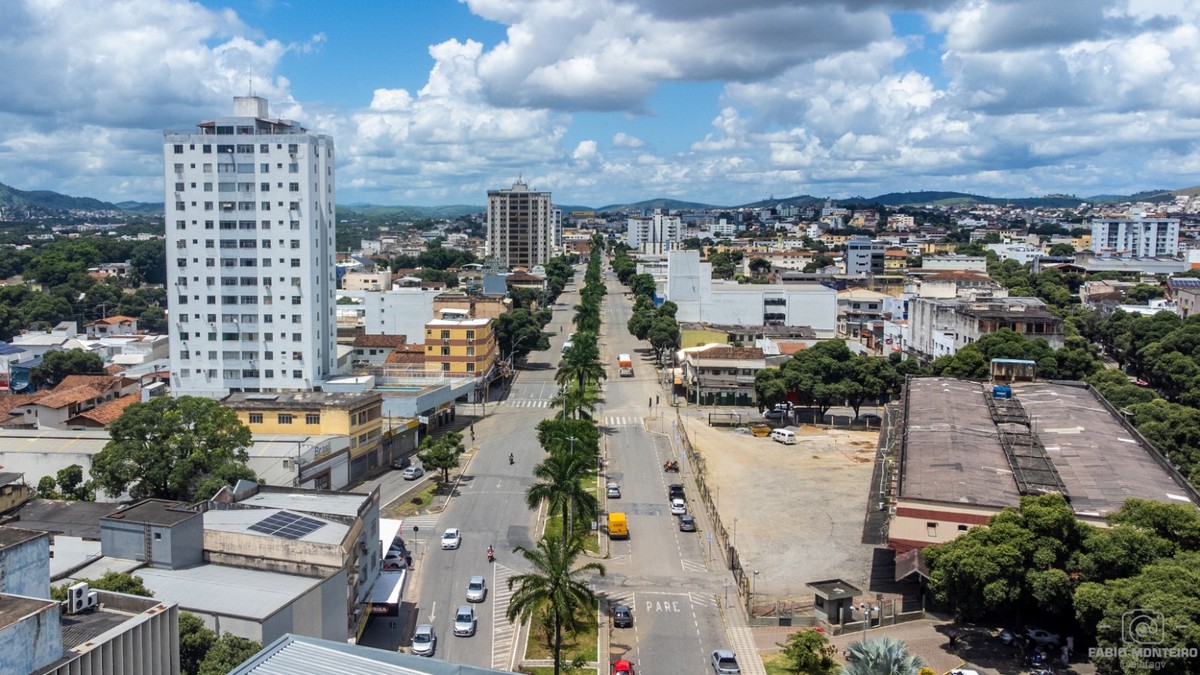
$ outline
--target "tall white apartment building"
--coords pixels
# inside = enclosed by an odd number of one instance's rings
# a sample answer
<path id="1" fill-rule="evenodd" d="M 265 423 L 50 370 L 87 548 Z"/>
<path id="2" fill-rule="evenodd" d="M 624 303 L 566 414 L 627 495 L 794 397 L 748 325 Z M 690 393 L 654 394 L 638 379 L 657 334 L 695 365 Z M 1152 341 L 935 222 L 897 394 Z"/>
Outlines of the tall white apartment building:
<path id="1" fill-rule="evenodd" d="M 632 218 L 627 220 L 626 244 L 642 253 L 657 254 L 665 253 L 673 249 L 680 240 L 683 229 L 681 218 L 677 216 L 664 215 L 660 209 L 656 209 L 650 217 Z"/>
<path id="2" fill-rule="evenodd" d="M 1130 218 L 1111 218 L 1095 219 L 1091 220 L 1092 236 L 1092 249 L 1097 253 L 1106 253 L 1136 257 L 1175 257 L 1180 254 L 1179 241 L 1179 220 L 1175 218 L 1151 218 L 1135 216 Z"/>
<path id="3" fill-rule="evenodd" d="M 173 395 L 221 396 L 238 391 L 304 391 L 319 386 L 336 371 L 335 289 L 335 208 L 334 145 L 331 136 L 314 133 L 289 120 L 268 118 L 267 100 L 252 96 L 234 98 L 233 115 L 199 123 L 196 133 L 164 133 L 165 201 L 170 327 L 171 388 Z"/>
<path id="4" fill-rule="evenodd" d="M 547 263 L 561 243 L 560 221 L 556 219 L 551 201 L 551 193 L 531 191 L 525 183 L 519 181 L 514 183 L 511 189 L 489 190 L 488 195 L 486 219 L 487 225 L 487 252 L 489 257 L 498 259 L 511 268 L 521 267 L 527 269 Z"/>

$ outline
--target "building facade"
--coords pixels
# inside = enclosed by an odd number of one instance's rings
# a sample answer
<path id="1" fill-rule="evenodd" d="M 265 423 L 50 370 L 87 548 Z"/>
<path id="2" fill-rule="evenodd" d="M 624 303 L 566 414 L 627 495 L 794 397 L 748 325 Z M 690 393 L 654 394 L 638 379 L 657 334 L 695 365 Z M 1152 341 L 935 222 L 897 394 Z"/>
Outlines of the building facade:
<path id="1" fill-rule="evenodd" d="M 1091 249 L 1098 253 L 1108 253 L 1136 257 L 1174 257 L 1179 255 L 1179 220 L 1175 218 L 1156 218 L 1135 217 L 1123 218 L 1095 219 L 1091 221 Z"/>
<path id="2" fill-rule="evenodd" d="M 941 356 L 954 354 L 963 347 L 979 340 L 982 336 L 1004 328 L 1008 328 L 1031 339 L 1044 338 L 1053 349 L 1061 349 L 1064 344 L 1064 331 L 1063 320 L 1055 314 L 1039 299 L 1026 297 L 977 300 L 959 298 L 949 299 L 918 298 L 909 301 L 909 350 L 924 359 L 935 359 Z"/>
<path id="3" fill-rule="evenodd" d="M 235 97 L 233 115 L 199 123 L 196 133 L 164 133 L 165 196 L 171 347 L 171 387 L 173 395 L 223 396 L 231 391 L 298 391 L 318 386 L 336 371 L 335 295 L 335 206 L 334 147 L 332 137 L 311 132 L 293 121 L 268 118 L 267 100 L 256 97 Z"/>
<path id="4" fill-rule="evenodd" d="M 489 257 L 501 260 L 510 268 L 522 267 L 527 269 L 547 263 L 558 246 L 559 226 L 554 214 L 550 193 L 531 191 L 525 183 L 518 181 L 510 189 L 488 190 L 486 219 L 487 227 L 487 252 Z"/>
<path id="5" fill-rule="evenodd" d="M 850 275 L 857 275 L 862 276 L 883 274 L 885 269 L 886 243 L 874 241 L 868 237 L 857 235 L 850 238 L 846 241 L 845 274 Z"/>
<path id="6" fill-rule="evenodd" d="M 425 329 L 425 371 L 453 376 L 484 377 L 490 372 L 498 357 L 492 319 L 486 318 L 472 318 L 456 319 L 442 318 L 427 322 Z"/>
<path id="7" fill-rule="evenodd" d="M 681 240 L 682 224 L 680 217 L 663 214 L 660 209 L 655 209 L 654 213 L 648 217 L 636 218 L 630 218 L 627 222 L 626 243 L 632 248 L 648 254 L 660 254 L 669 251 Z"/>

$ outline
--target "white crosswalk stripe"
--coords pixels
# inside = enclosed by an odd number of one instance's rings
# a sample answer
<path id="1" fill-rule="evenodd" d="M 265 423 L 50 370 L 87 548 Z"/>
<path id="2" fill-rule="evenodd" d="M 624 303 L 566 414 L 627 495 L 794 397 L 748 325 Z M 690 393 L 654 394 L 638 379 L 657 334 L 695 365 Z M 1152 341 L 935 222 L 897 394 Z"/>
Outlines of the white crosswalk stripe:
<path id="1" fill-rule="evenodd" d="M 545 399 L 512 399 L 503 401 L 497 405 L 519 408 L 545 408 L 549 406 L 550 401 Z"/>
<path id="2" fill-rule="evenodd" d="M 496 562 L 493 572 L 492 587 L 490 591 L 493 611 L 493 635 L 491 661 L 491 668 L 499 670 L 508 670 L 512 665 L 512 655 L 518 627 L 516 623 L 509 622 L 506 615 L 513 593 L 508 587 L 508 579 L 518 573 Z"/>
<path id="3" fill-rule="evenodd" d="M 604 417 L 604 426 L 633 426 L 641 424 L 641 418 L 636 416 L 616 416 L 612 417 Z"/>
<path id="4" fill-rule="evenodd" d="M 716 599 L 712 593 L 690 592 L 689 597 L 690 602 L 695 605 L 707 607 L 716 607 Z"/>
<path id="5" fill-rule="evenodd" d="M 681 561 L 683 571 L 688 572 L 707 572 L 707 565 L 702 561 L 697 561 L 685 559 Z"/>

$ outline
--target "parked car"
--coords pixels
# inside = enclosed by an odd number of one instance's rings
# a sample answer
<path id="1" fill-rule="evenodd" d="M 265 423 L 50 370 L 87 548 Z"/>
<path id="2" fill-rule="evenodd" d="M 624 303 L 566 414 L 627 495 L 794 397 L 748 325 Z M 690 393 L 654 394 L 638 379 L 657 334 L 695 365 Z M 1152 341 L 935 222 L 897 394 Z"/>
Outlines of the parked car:
<path id="1" fill-rule="evenodd" d="M 623 660 L 618 660 L 613 663 L 611 671 L 612 675 L 634 675 L 633 667 L 630 661 L 621 659 Z"/>
<path id="2" fill-rule="evenodd" d="M 411 457 L 405 457 L 403 458 L 397 458 L 392 461 L 391 466 L 394 469 L 401 470 L 409 467 L 412 463 Z"/>
<path id="3" fill-rule="evenodd" d="M 476 633 L 477 620 L 472 605 L 460 605 L 456 611 L 454 620 L 453 629 L 454 635 L 464 637 L 472 636 Z"/>
<path id="4" fill-rule="evenodd" d="M 1057 648 L 1062 641 L 1058 635 L 1042 629 L 1029 627 L 1025 631 L 1025 638 L 1040 646 L 1050 648 Z"/>
<path id="5" fill-rule="evenodd" d="M 786 410 L 770 410 L 763 412 L 763 418 L 769 420 L 776 420 L 774 421 L 782 420 L 786 416 L 787 412 Z"/>
<path id="6" fill-rule="evenodd" d="M 422 467 L 413 465 L 415 466 L 409 466 L 404 469 L 402 476 L 404 480 L 414 480 L 422 476 L 424 472 Z"/>
<path id="7" fill-rule="evenodd" d="M 467 584 L 466 598 L 468 602 L 483 602 L 486 598 L 487 590 L 484 576 L 472 576 Z"/>
<path id="8" fill-rule="evenodd" d="M 608 484 L 606 488 L 606 494 L 608 498 L 617 499 L 621 497 L 621 490 L 619 485 L 615 484 Z"/>
<path id="9" fill-rule="evenodd" d="M 631 627 L 633 622 L 632 618 L 631 609 L 628 605 L 618 604 L 613 608 L 613 625 L 617 628 L 624 628 Z"/>
<path id="10" fill-rule="evenodd" d="M 458 528 L 450 528 L 444 531 L 441 541 L 441 546 L 443 550 L 447 550 L 458 549 L 461 544 L 461 536 Z"/>
<path id="11" fill-rule="evenodd" d="M 411 653 L 420 656 L 432 656 L 435 650 L 436 644 L 436 636 L 432 625 L 428 624 L 421 624 L 416 627 L 412 639 Z"/>
<path id="12" fill-rule="evenodd" d="M 670 484 L 668 487 L 668 498 L 670 499 L 681 498 L 679 499 L 685 498 L 684 487 L 682 484 Z"/>
<path id="13" fill-rule="evenodd" d="M 670 509 L 670 513 L 673 515 L 683 515 L 687 513 L 687 509 L 686 502 L 681 498 L 676 498 L 671 500 Z"/>
<path id="14" fill-rule="evenodd" d="M 679 517 L 679 530 L 685 532 L 695 532 L 697 528 L 694 517 L 688 514 L 684 514 Z"/>
<path id="15" fill-rule="evenodd" d="M 873 413 L 863 413 L 857 416 L 858 421 L 874 426 L 882 425 L 882 418 L 880 415 Z"/>
<path id="16" fill-rule="evenodd" d="M 721 675 L 740 675 L 740 668 L 737 662 L 735 653 L 730 650 L 716 650 L 711 653 L 711 663 L 715 672 Z"/>

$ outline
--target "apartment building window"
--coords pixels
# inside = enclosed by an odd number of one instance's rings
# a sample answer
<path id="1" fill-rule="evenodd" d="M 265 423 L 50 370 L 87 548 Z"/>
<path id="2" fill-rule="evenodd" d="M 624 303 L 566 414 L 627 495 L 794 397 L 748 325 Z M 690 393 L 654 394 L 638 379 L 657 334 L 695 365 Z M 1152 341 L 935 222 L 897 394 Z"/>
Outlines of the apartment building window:
<path id="1" fill-rule="evenodd" d="M 311 425 L 315 425 L 320 424 L 320 415 L 313 413 L 308 413 L 305 418 L 306 424 Z"/>
<path id="2" fill-rule="evenodd" d="M 303 375 L 301 370 L 293 370 L 292 373 L 292 377 L 296 379 L 300 379 L 304 376 Z"/>
<path id="3" fill-rule="evenodd" d="M 183 152 L 183 145 L 181 144 L 174 144 L 173 149 L 175 154 L 182 154 Z"/>
<path id="4" fill-rule="evenodd" d="M 300 184 L 296 182 L 292 182 L 290 183 L 289 184 L 289 191 L 292 192 L 297 192 L 300 190 L 299 185 Z"/>
<path id="5" fill-rule="evenodd" d="M 450 366 L 451 364 L 447 362 L 442 362 L 441 365 L 441 371 L 444 372 L 449 372 L 450 370 Z"/>
<path id="6" fill-rule="evenodd" d="M 301 265 L 301 260 L 299 259 L 291 259 L 291 267 L 295 268 L 299 268 Z"/>
<path id="7" fill-rule="evenodd" d="M 927 532 L 927 536 L 932 537 L 937 537 L 937 522 L 926 522 Z"/>
<path id="8" fill-rule="evenodd" d="M 269 153 L 269 144 L 264 143 L 259 145 L 259 152 L 262 153 Z"/>
<path id="9" fill-rule="evenodd" d="M 476 355 L 475 348 L 474 346 L 468 346 L 466 349 L 466 355 L 469 356 L 474 356 Z"/>
<path id="10" fill-rule="evenodd" d="M 449 356 L 450 354 L 450 348 L 446 346 L 442 346 L 444 347 L 441 347 L 441 355 L 444 356 Z"/>
<path id="11" fill-rule="evenodd" d="M 292 336 L 292 341 L 295 342 L 302 342 L 302 334 L 300 333 L 293 333 Z"/>
<path id="12" fill-rule="evenodd" d="M 474 372 L 475 370 L 475 364 L 473 363 L 468 362 L 466 365 L 466 371 L 469 372 Z"/>
<path id="13" fill-rule="evenodd" d="M 294 240 L 290 240 L 290 248 L 293 249 L 298 249 L 302 246 L 300 240 L 292 239 Z"/>
<path id="14" fill-rule="evenodd" d="M 289 425 L 292 424 L 292 414 L 278 414 L 277 419 L 279 424 L 285 424 Z"/>
<path id="15" fill-rule="evenodd" d="M 448 330 L 442 330 L 441 329 L 440 334 L 441 339 L 445 340 L 450 338 L 450 331 Z"/>
<path id="16" fill-rule="evenodd" d="M 263 417 L 262 413 L 250 413 L 248 417 L 249 417 L 249 424 L 263 424 Z"/>

